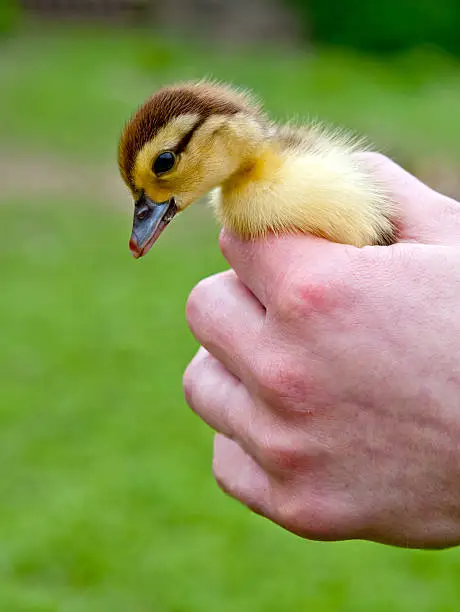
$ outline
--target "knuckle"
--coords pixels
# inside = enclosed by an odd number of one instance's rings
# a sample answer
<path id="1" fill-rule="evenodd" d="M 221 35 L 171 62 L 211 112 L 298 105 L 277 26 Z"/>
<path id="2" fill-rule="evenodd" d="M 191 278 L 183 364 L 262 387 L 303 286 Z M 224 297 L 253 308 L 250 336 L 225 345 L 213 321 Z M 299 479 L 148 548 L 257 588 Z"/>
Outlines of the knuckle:
<path id="1" fill-rule="evenodd" d="M 289 531 L 302 536 L 308 535 L 314 539 L 314 534 L 308 530 L 308 522 L 306 502 L 303 496 L 297 495 L 290 490 L 283 487 L 277 496 L 273 500 L 273 509 L 277 522 Z"/>
<path id="2" fill-rule="evenodd" d="M 278 319 L 285 320 L 289 320 L 296 317 L 300 305 L 298 300 L 302 285 L 301 280 L 300 282 L 292 275 L 279 284 L 278 290 L 273 297 L 272 307 Z"/>
<path id="3" fill-rule="evenodd" d="M 275 511 L 278 522 L 291 532 L 311 540 L 326 541 L 333 541 L 353 537 L 355 530 L 350 517 L 350 510 L 334 499 L 311 493 L 307 496 L 298 495 L 296 491 L 288 489 L 282 491 L 275 503 Z"/>
<path id="4" fill-rule="evenodd" d="M 299 365 L 299 358 L 293 358 L 285 356 L 277 361 L 272 359 L 268 360 L 261 360 L 261 364 L 256 368 L 255 377 L 258 387 L 258 393 L 260 397 L 270 402 L 297 401 L 301 401 L 305 399 L 308 384 L 305 376 Z"/>
<path id="5" fill-rule="evenodd" d="M 276 315 L 280 320 L 288 322 L 301 320 L 314 315 L 326 315 L 331 313 L 339 307 L 343 306 L 348 294 L 348 286 L 347 275 L 343 273 L 332 272 L 328 269 L 319 271 L 314 277 L 308 278 L 301 274 L 298 279 L 294 276 L 282 286 L 275 297 L 274 308 Z"/>
<path id="6" fill-rule="evenodd" d="M 306 529 L 305 529 L 303 513 L 294 500 L 291 499 L 277 507 L 277 513 L 280 522 L 285 528 L 291 532 L 301 535 L 305 533 Z"/>
<path id="7" fill-rule="evenodd" d="M 271 471 L 283 473 L 291 473 L 299 471 L 304 462 L 304 454 L 293 441 L 292 437 L 287 433 L 271 429 L 267 432 L 260 432 L 254 443 L 257 454 L 261 461 Z"/>

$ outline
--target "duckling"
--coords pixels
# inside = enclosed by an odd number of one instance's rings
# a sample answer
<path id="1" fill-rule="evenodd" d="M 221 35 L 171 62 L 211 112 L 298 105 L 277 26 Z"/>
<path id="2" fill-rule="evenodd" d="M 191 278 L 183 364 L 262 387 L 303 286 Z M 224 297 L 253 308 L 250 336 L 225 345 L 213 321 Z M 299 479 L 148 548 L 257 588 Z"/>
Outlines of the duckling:
<path id="1" fill-rule="evenodd" d="M 163 87 L 149 98 L 130 118 L 120 137 L 118 159 L 120 172 L 135 201 L 130 250 L 135 258 L 145 255 L 175 215 L 210 191 L 213 210 L 222 225 L 244 239 L 259 238 L 269 233 L 304 232 L 334 241 L 359 247 L 366 245 L 388 245 L 396 241 L 393 204 L 382 186 L 356 153 L 365 150 L 363 142 L 316 124 L 301 126 L 276 124 L 268 119 L 259 102 L 250 94 L 220 83 L 201 81 Z"/>

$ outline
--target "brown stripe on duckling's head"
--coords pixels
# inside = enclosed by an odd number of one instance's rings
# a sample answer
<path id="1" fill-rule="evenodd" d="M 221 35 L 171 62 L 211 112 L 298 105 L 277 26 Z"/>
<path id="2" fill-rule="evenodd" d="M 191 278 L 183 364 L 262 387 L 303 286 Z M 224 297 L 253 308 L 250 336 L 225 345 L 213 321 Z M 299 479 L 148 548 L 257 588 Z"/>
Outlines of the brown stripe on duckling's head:
<path id="1" fill-rule="evenodd" d="M 229 87 L 211 83 L 200 82 L 166 87 L 161 89 L 151 96 L 134 114 L 126 125 L 120 139 L 118 154 L 118 161 L 121 174 L 128 186 L 134 191 L 135 188 L 132 175 L 137 155 L 144 145 L 150 141 L 172 120 L 182 115 L 197 115 L 197 121 L 183 137 L 178 146 L 179 152 L 183 151 L 191 139 L 195 131 L 212 115 L 232 115 L 239 112 L 256 113 L 260 112 L 258 104 L 244 93 L 230 89 Z"/>

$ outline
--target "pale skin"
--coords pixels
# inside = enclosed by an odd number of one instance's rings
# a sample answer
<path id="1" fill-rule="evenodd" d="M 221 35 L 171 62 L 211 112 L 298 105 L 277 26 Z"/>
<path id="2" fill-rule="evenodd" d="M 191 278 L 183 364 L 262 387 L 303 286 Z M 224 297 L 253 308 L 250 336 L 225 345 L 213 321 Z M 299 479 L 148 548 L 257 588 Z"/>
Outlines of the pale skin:
<path id="1" fill-rule="evenodd" d="M 294 533 L 312 540 L 364 539 L 393 545 L 417 548 L 443 548 L 460 544 L 460 204 L 428 188 L 387 158 L 374 154 L 364 154 L 387 184 L 401 210 L 401 243 L 392 246 L 356 248 L 332 243 L 309 236 L 286 236 L 247 243 L 223 231 L 220 246 L 232 269 L 200 282 L 192 292 L 187 305 L 187 323 L 201 347 L 184 374 L 184 391 L 190 407 L 216 431 L 213 464 L 214 477 L 224 491 L 255 511 Z"/>

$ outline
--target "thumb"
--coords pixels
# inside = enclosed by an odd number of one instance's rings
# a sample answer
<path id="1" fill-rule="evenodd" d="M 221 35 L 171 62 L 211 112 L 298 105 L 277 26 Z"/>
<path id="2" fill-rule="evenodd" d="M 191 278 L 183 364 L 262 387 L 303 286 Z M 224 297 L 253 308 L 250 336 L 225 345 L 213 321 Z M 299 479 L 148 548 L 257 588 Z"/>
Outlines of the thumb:
<path id="1" fill-rule="evenodd" d="M 396 216 L 395 223 L 398 229 L 400 242 L 414 242 L 427 244 L 460 245 L 460 203 L 433 190 L 384 155 L 368 152 L 356 154 L 361 161 L 385 188 L 396 207 Z"/>

